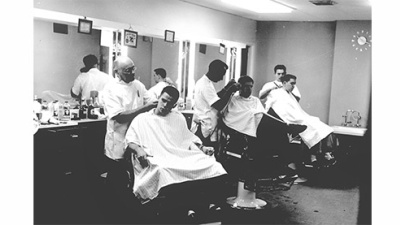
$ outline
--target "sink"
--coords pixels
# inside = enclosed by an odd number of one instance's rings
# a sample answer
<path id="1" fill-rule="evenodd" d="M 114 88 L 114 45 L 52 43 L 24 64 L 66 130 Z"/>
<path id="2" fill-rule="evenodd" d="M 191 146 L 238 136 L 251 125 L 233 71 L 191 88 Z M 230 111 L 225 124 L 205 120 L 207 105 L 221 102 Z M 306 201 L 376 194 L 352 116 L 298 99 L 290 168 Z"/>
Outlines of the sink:
<path id="1" fill-rule="evenodd" d="M 333 130 L 334 128 L 334 133 L 339 134 L 349 135 L 358 136 L 363 136 L 365 133 L 367 129 L 366 128 L 354 127 L 336 126 L 332 126 Z"/>

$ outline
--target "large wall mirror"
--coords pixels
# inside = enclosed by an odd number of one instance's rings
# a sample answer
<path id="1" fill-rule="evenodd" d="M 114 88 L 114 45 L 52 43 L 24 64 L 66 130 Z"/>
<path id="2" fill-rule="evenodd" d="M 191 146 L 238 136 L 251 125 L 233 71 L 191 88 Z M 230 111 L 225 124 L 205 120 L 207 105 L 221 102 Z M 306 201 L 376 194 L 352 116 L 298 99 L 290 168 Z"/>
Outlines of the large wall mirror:
<path id="1" fill-rule="evenodd" d="M 131 25 L 101 20 L 95 22 L 91 34 L 78 33 L 78 16 L 70 15 L 70 19 L 63 19 L 56 12 L 50 17 L 35 16 L 34 21 L 34 94 L 41 98 L 44 91 L 50 91 L 69 96 L 71 88 L 76 78 L 80 73 L 80 69 L 84 66 L 82 58 L 91 53 L 98 57 L 100 70 L 113 76 L 112 63 L 117 55 L 127 55 L 134 61 L 137 67 L 136 76 L 148 89 L 155 84 L 152 74 L 154 69 L 162 67 L 167 71 L 167 76 L 173 81 L 180 91 L 185 102 L 187 98 L 193 99 L 193 94 L 195 82 L 208 71 L 208 66 L 211 61 L 219 59 L 225 62 L 229 67 L 224 80 L 215 84 L 215 89 L 219 90 L 232 78 L 238 79 L 240 75 L 240 54 L 236 54 L 237 45 L 230 43 L 222 45 L 220 40 L 195 40 L 190 38 L 180 39 L 176 37 L 174 42 L 166 42 L 161 31 L 152 33 L 147 30 L 143 33 L 139 28 L 136 46 L 127 46 L 122 43 L 124 30 L 135 30 Z"/>
<path id="2" fill-rule="evenodd" d="M 84 65 L 82 60 L 85 55 L 92 54 L 97 56 L 99 60 L 99 69 L 102 71 L 112 75 L 112 62 L 115 57 L 115 47 L 100 45 L 104 36 L 104 31 L 97 29 L 93 29 L 91 34 L 83 34 L 77 32 L 77 25 L 57 23 L 49 20 L 34 19 L 34 94 L 40 97 L 43 92 L 49 90 L 68 95 L 75 79 L 79 74 L 81 69 Z M 138 35 L 136 48 L 121 45 L 117 49 L 123 48 L 124 54 L 130 57 L 135 63 L 137 67 L 136 76 L 148 89 L 155 84 L 152 75 L 154 69 L 161 67 L 166 69 L 168 77 L 176 83 L 178 75 L 179 41 L 173 43 L 165 42 L 163 38 Z M 55 26 L 60 26 L 66 29 L 60 32 L 54 29 Z"/>

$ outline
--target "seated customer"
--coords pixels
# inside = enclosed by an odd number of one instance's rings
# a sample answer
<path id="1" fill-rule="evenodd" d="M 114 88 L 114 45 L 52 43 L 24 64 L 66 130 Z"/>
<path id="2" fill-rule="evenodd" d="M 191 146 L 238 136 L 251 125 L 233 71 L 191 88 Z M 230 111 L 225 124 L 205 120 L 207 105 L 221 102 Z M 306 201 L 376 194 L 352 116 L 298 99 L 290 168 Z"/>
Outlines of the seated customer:
<path id="1" fill-rule="evenodd" d="M 232 97 L 224 114 L 223 119 L 224 124 L 229 128 L 246 136 L 248 151 L 249 156 L 254 159 L 261 164 L 265 164 L 263 160 L 267 157 L 277 154 L 284 156 L 288 161 L 287 154 L 290 148 L 287 133 L 296 133 L 296 134 L 305 130 L 306 126 L 301 125 L 287 124 L 272 117 L 266 114 L 261 102 L 257 97 L 251 95 L 254 82 L 252 78 L 248 76 L 241 76 L 238 81 L 240 85 L 239 94 L 236 94 Z"/>
<path id="2" fill-rule="evenodd" d="M 157 108 L 145 113 L 138 115 L 132 122 L 128 129 L 126 136 L 127 151 L 133 152 L 134 156 L 133 164 L 134 168 L 135 180 L 133 188 L 133 193 L 144 203 L 156 197 L 162 189 L 174 184 L 180 184 L 187 181 L 195 181 L 199 180 L 217 182 L 215 178 L 223 178 L 226 172 L 220 163 L 218 163 L 212 155 L 215 150 L 211 147 L 203 146 L 199 138 L 188 129 L 185 118 L 180 112 L 173 110 L 179 97 L 179 92 L 174 86 L 168 86 L 163 89 L 159 98 Z M 218 186 L 212 186 L 204 189 L 209 192 L 207 197 L 224 198 L 217 190 Z M 194 194 L 185 190 L 179 194 L 187 194 L 194 195 Z"/>
<path id="3" fill-rule="evenodd" d="M 310 149 L 327 137 L 333 132 L 332 128 L 324 123 L 317 117 L 312 116 L 307 113 L 303 110 L 293 94 L 292 93 L 296 83 L 296 76 L 288 74 L 280 78 L 282 82 L 283 87 L 270 92 L 268 100 L 266 102 L 266 111 L 270 111 L 271 108 L 283 121 L 289 123 L 302 124 L 307 126 L 307 129 L 299 134 L 306 146 Z"/>

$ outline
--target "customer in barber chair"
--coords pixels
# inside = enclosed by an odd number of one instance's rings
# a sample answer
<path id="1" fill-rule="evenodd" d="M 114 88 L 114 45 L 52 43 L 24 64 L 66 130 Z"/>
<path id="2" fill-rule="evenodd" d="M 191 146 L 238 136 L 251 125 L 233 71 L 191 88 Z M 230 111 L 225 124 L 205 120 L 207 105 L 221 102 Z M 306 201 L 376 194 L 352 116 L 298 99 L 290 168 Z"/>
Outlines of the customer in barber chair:
<path id="1" fill-rule="evenodd" d="M 252 78 L 248 76 L 241 76 L 238 81 L 240 85 L 239 94 L 235 94 L 231 99 L 225 112 L 224 111 L 223 122 L 226 127 L 224 130 L 237 140 L 239 136 L 244 136 L 247 143 L 247 157 L 255 159 L 256 167 L 263 165 L 270 166 L 265 164 L 265 159 L 277 155 L 284 156 L 284 152 L 290 147 L 288 142 L 287 133 L 291 133 L 296 134 L 305 130 L 306 126 L 285 123 L 274 118 L 265 113 L 265 110 L 259 98 L 251 95 L 254 82 Z M 269 171 L 265 171 L 265 173 L 271 172 L 271 167 Z M 286 163 L 284 160 L 282 164 Z M 234 144 L 237 146 L 240 144 Z"/>
<path id="2" fill-rule="evenodd" d="M 184 116 L 174 108 L 179 97 L 179 92 L 174 86 L 167 86 L 162 91 L 156 108 L 148 112 L 138 115 L 131 123 L 126 134 L 126 153 L 130 153 L 134 169 L 135 181 L 133 187 L 133 193 L 144 204 L 154 199 L 159 195 L 163 195 L 170 199 L 169 203 L 175 203 L 179 210 L 181 208 L 183 213 L 187 213 L 190 209 L 194 211 L 211 207 L 220 205 L 226 198 L 223 185 L 227 173 L 220 163 L 212 156 L 214 152 L 213 147 L 203 146 L 201 140 L 188 129 Z"/>
<path id="3" fill-rule="evenodd" d="M 305 130 L 299 134 L 304 144 L 311 150 L 311 154 L 315 154 L 317 155 L 316 159 L 312 158 L 311 162 L 317 159 L 321 159 L 318 161 L 325 161 L 328 165 L 333 164 L 336 162 L 330 150 L 334 150 L 337 141 L 333 134 L 333 128 L 324 123 L 319 118 L 310 115 L 302 109 L 299 103 L 293 95 L 292 92 L 296 84 L 297 77 L 291 74 L 286 74 L 279 79 L 282 81 L 282 87 L 271 91 L 265 104 L 265 108 L 268 113 L 274 114 L 287 123 L 302 124 L 308 126 Z"/>

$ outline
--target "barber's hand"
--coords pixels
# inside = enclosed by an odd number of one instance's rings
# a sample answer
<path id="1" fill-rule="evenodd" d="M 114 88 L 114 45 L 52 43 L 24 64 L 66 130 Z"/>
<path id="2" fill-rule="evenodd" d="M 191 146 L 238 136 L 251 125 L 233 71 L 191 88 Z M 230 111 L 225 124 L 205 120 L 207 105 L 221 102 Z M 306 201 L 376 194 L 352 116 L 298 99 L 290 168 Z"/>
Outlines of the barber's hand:
<path id="1" fill-rule="evenodd" d="M 227 89 L 232 86 L 232 85 L 236 83 L 237 82 L 233 79 L 231 79 L 224 88 Z"/>
<path id="2" fill-rule="evenodd" d="M 148 110 L 152 109 L 157 107 L 158 101 L 159 100 L 155 100 L 155 101 L 150 102 L 146 105 L 148 108 Z"/>
<path id="3" fill-rule="evenodd" d="M 241 86 L 239 83 L 235 83 L 229 87 L 228 92 L 234 93 L 235 92 L 239 90 Z"/>
<path id="4" fill-rule="evenodd" d="M 207 155 L 211 156 L 214 154 L 214 150 L 215 151 L 213 147 L 207 146 L 202 146 L 201 150 Z"/>

